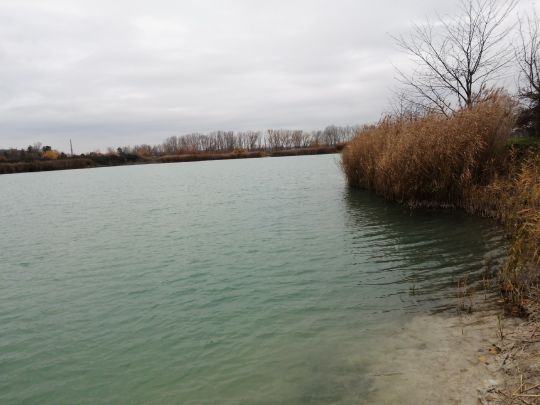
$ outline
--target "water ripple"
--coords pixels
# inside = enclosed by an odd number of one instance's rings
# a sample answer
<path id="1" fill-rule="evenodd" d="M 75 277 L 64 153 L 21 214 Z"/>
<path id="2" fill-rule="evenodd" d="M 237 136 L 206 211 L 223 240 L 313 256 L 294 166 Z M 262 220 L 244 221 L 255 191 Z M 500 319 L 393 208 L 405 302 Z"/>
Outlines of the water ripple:
<path id="1" fill-rule="evenodd" d="M 479 283 L 488 265 L 493 269 L 503 256 L 501 231 L 489 221 L 472 218 L 457 212 L 409 211 L 370 194 L 347 190 L 333 155 L 220 162 L 204 162 L 0 176 L 0 187 L 4 193 L 0 221 L 6 231 L 0 235 L 0 403 L 150 403 L 214 404 L 231 403 L 351 403 L 363 397 L 372 384 L 366 352 L 386 354 L 374 344 L 377 336 L 388 334 L 413 313 L 442 310 L 451 306 L 458 281 L 467 275 L 469 284 Z"/>

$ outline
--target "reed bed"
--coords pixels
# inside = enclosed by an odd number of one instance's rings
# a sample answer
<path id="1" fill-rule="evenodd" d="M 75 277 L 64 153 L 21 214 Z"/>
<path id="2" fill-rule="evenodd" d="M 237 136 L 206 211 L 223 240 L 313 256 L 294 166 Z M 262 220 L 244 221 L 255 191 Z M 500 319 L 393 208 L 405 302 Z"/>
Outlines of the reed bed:
<path id="1" fill-rule="evenodd" d="M 540 283 L 540 156 L 536 153 L 532 153 L 514 168 L 514 173 L 506 179 L 495 181 L 489 188 L 498 187 L 502 207 L 499 211 L 504 222 L 509 227 L 512 240 L 509 251 L 507 262 L 501 273 L 503 291 L 507 294 L 510 302 L 519 303 L 522 310 L 524 300 L 531 296 L 530 291 L 539 287 Z"/>
<path id="2" fill-rule="evenodd" d="M 515 308 L 523 308 L 522 304 L 531 288 L 537 288 L 540 274 L 540 156 L 537 150 L 532 149 L 527 153 L 510 149 L 506 146 L 515 121 L 514 104 L 510 97 L 495 93 L 490 99 L 476 106 L 460 111 L 449 117 L 429 114 L 421 116 L 387 117 L 381 120 L 377 126 L 361 131 L 344 150 L 342 156 L 342 166 L 350 186 L 372 190 L 385 197 L 413 207 L 423 206 L 450 207 L 462 208 L 474 214 L 496 218 L 507 226 L 512 242 L 509 249 L 507 264 L 501 272 L 502 288 Z"/>
<path id="3" fill-rule="evenodd" d="M 462 206 L 468 190 L 474 186 L 487 184 L 496 173 L 502 171 L 504 167 L 507 140 L 514 122 L 513 113 L 513 102 L 509 97 L 497 95 L 486 102 L 469 109 L 462 110 L 450 117 L 430 114 L 419 117 L 385 117 L 377 126 L 361 131 L 343 151 L 342 166 L 350 186 L 370 189 L 387 198 L 414 206 L 425 205 Z"/>

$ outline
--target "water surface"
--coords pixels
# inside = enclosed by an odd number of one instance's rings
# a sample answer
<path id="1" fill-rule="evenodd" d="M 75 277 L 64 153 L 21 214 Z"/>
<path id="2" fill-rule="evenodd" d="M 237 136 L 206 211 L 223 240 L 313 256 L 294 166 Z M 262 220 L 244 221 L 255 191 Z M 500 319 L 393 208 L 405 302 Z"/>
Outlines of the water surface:
<path id="1" fill-rule="evenodd" d="M 60 403 L 315 404 L 363 402 L 373 387 L 373 366 L 386 362 L 385 348 L 377 343 L 378 337 L 391 335 L 413 314 L 445 311 L 456 303 L 449 299 L 459 279 L 468 273 L 479 274 L 487 263 L 501 258 L 501 232 L 490 222 L 454 212 L 410 211 L 365 192 L 348 191 L 334 155 L 136 166 L 0 176 L 0 403 Z"/>

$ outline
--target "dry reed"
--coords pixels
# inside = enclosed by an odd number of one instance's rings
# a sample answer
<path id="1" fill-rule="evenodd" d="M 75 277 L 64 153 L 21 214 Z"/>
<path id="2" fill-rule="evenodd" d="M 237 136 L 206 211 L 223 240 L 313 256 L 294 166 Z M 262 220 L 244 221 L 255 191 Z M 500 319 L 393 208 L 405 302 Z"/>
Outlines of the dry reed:
<path id="1" fill-rule="evenodd" d="M 503 166 L 507 139 L 513 124 L 513 102 L 509 97 L 497 94 L 488 101 L 472 108 L 463 110 L 450 117 L 443 117 L 435 114 L 409 118 L 385 118 L 376 126 L 363 131 L 344 149 L 342 165 L 350 186 L 371 189 L 383 196 L 412 206 L 427 205 L 444 205 L 463 206 L 468 190 L 475 186 L 487 184 L 490 180 Z"/>
<path id="2" fill-rule="evenodd" d="M 510 186 L 506 188 L 510 191 L 505 194 L 505 221 L 511 229 L 512 241 L 509 251 L 507 264 L 502 272 L 503 288 L 509 295 L 510 301 L 521 303 L 528 295 L 530 288 L 537 286 L 539 281 L 540 255 L 540 155 L 531 155 L 520 163 L 516 176 L 508 180 Z"/>

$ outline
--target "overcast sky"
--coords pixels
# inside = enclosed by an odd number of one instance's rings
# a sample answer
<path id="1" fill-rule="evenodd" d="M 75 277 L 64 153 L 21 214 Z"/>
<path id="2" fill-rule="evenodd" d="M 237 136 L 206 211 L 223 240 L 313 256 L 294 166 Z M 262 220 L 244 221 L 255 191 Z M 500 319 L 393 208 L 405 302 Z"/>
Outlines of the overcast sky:
<path id="1" fill-rule="evenodd" d="M 236 130 L 278 128 L 317 129 L 329 124 L 344 125 L 376 121 L 386 108 L 394 82 L 394 65 L 406 66 L 406 56 L 400 53 L 390 36 L 407 32 L 413 22 L 421 22 L 436 11 L 442 14 L 451 13 L 458 0 L 278 0 L 268 1 L 246 0 L 36 0 L 0 0 L 0 147 L 24 147 L 37 141 L 67 151 L 71 137 L 77 152 L 141 143 L 159 143 L 167 136 L 221 129 Z M 533 0 L 522 0 L 522 7 L 532 10 Z"/>

